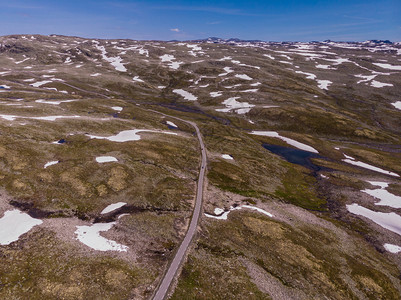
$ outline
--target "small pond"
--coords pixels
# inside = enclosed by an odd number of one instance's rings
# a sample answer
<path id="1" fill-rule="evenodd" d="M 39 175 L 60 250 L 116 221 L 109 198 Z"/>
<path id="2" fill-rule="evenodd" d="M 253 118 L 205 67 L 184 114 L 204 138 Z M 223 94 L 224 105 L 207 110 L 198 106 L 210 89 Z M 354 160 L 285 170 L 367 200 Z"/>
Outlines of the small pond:
<path id="1" fill-rule="evenodd" d="M 282 157 L 291 163 L 297 164 L 305 167 L 315 172 L 323 170 L 329 170 L 329 169 L 315 164 L 310 160 L 313 158 L 325 158 L 318 154 L 294 148 L 276 145 L 264 143 L 262 146 L 269 151 Z"/>

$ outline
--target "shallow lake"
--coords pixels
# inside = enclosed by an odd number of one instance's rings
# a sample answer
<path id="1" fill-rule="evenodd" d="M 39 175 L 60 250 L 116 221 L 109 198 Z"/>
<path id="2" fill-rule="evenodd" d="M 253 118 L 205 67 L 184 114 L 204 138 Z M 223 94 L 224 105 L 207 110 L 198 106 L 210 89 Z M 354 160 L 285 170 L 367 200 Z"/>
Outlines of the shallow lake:
<path id="1" fill-rule="evenodd" d="M 318 154 L 294 148 L 276 145 L 264 143 L 262 146 L 269 151 L 282 157 L 291 163 L 297 164 L 305 167 L 315 172 L 328 169 L 315 164 L 310 160 L 313 158 L 325 158 Z"/>

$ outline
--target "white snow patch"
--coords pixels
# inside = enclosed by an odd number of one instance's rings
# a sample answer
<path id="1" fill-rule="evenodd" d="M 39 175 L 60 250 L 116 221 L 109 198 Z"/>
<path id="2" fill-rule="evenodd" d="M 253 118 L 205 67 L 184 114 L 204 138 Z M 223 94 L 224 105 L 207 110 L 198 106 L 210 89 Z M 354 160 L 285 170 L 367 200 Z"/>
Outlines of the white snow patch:
<path id="1" fill-rule="evenodd" d="M 231 97 L 233 98 L 229 98 L 222 102 L 226 107 L 227 108 L 221 109 L 216 109 L 216 111 L 221 112 L 229 112 L 233 110 L 237 113 L 240 114 L 244 114 L 249 112 L 255 105 L 251 104 L 247 102 L 240 102 L 235 100 L 241 98 L 239 97 Z"/>
<path id="2" fill-rule="evenodd" d="M 377 75 L 378 74 L 374 75 L 367 75 L 357 74 L 359 75 L 354 75 L 355 77 L 362 78 L 362 80 L 360 80 L 356 83 L 358 84 L 370 81 L 374 79 Z"/>
<path id="3" fill-rule="evenodd" d="M 383 169 L 358 161 L 354 161 L 356 160 L 352 157 L 345 154 L 343 155 L 347 158 L 342 160 L 343 161 L 350 164 L 354 165 L 371 170 L 382 173 L 388 175 L 394 176 L 397 177 L 401 177 L 397 174 Z"/>
<path id="4" fill-rule="evenodd" d="M 375 205 L 379 205 L 388 206 L 395 208 L 401 208 L 401 197 L 395 195 L 391 193 L 386 190 L 389 184 L 385 182 L 369 181 L 367 181 L 371 184 L 375 186 L 380 186 L 380 188 L 378 189 L 368 189 L 362 190 L 360 191 L 368 194 L 380 200 L 379 202 L 375 203 Z"/>
<path id="5" fill-rule="evenodd" d="M 370 85 L 373 87 L 379 88 L 387 86 L 393 86 L 393 84 L 391 84 L 379 82 L 375 80 L 373 80 Z"/>
<path id="6" fill-rule="evenodd" d="M 5 212 L 3 217 L 0 220 L 0 245 L 7 245 L 13 242 L 18 240 L 21 235 L 30 231 L 34 226 L 42 224 L 42 220 L 36 219 L 31 217 L 27 214 L 15 209 L 11 210 Z"/>
<path id="7" fill-rule="evenodd" d="M 257 89 L 249 89 L 240 91 L 238 92 L 256 92 L 259 90 Z"/>
<path id="8" fill-rule="evenodd" d="M 45 84 L 53 82 L 50 80 L 43 80 L 45 81 L 41 81 L 31 84 L 30 85 L 34 87 L 39 87 Z"/>
<path id="9" fill-rule="evenodd" d="M 115 157 L 111 156 L 98 156 L 97 158 L 96 156 L 96 161 L 99 163 L 113 162 L 117 162 L 118 161 Z"/>
<path id="10" fill-rule="evenodd" d="M 101 55 L 103 59 L 110 63 L 117 71 L 126 72 L 127 70 L 124 66 L 122 62 L 122 58 L 120 56 L 114 57 L 109 57 L 105 54 L 107 53 L 104 46 L 100 46 L 98 42 L 96 40 L 95 43 L 95 47 L 99 50 L 101 51 Z"/>
<path id="11" fill-rule="evenodd" d="M 354 203 L 350 205 L 346 205 L 348 211 L 354 214 L 363 216 L 371 220 L 384 228 L 394 232 L 401 235 L 401 216 L 393 212 L 389 213 L 376 212 Z"/>
<path id="12" fill-rule="evenodd" d="M 333 84 L 332 83 L 331 81 L 327 80 L 317 80 L 318 84 L 318 87 L 322 89 L 328 90 L 329 85 Z"/>
<path id="13" fill-rule="evenodd" d="M 178 69 L 181 64 L 183 64 L 183 62 L 173 62 L 174 59 L 175 61 L 175 57 L 172 55 L 166 54 L 162 56 L 160 56 L 161 61 L 164 62 L 170 62 L 169 67 L 173 69 Z"/>
<path id="14" fill-rule="evenodd" d="M 325 65 L 319 64 L 315 66 L 317 67 L 315 68 L 326 69 L 332 69 L 331 65 Z"/>
<path id="15" fill-rule="evenodd" d="M 54 121 L 59 118 L 78 118 L 81 116 L 56 116 L 38 117 L 26 117 L 22 116 L 8 115 L 0 114 L 0 118 L 2 118 L 9 121 L 13 121 L 17 118 L 33 119 L 38 120 Z"/>
<path id="16" fill-rule="evenodd" d="M 100 232 L 109 231 L 117 222 L 112 222 L 110 223 L 97 223 L 90 226 L 77 226 L 77 230 L 75 232 L 79 241 L 91 248 L 100 251 L 115 251 L 126 252 L 128 248 L 127 246 L 119 244 L 117 242 L 105 238 L 100 235 Z"/>
<path id="17" fill-rule="evenodd" d="M 174 123 L 170 121 L 166 121 L 166 124 L 172 127 L 178 128 L 178 126 Z"/>
<path id="18" fill-rule="evenodd" d="M 252 78 L 245 74 L 236 74 L 235 77 L 245 80 L 253 80 Z"/>
<path id="19" fill-rule="evenodd" d="M 133 79 L 133 81 L 138 82 L 145 82 L 143 80 L 138 77 L 140 76 L 135 76 Z"/>
<path id="20" fill-rule="evenodd" d="M 272 56 L 267 54 L 263 54 L 264 56 L 269 58 L 273 60 L 275 60 L 275 57 Z"/>
<path id="21" fill-rule="evenodd" d="M 398 66 L 389 64 L 377 63 L 373 63 L 373 64 L 382 68 L 393 70 L 401 70 L 401 66 Z"/>
<path id="22" fill-rule="evenodd" d="M 311 73 L 307 73 L 302 71 L 295 71 L 296 73 L 301 74 L 307 75 L 306 79 L 307 78 L 308 79 L 312 79 L 312 80 L 316 79 L 316 75 Z"/>
<path id="23" fill-rule="evenodd" d="M 198 98 L 192 94 L 184 90 L 180 89 L 174 89 L 173 92 L 182 96 L 186 100 L 192 101 L 196 101 Z"/>
<path id="24" fill-rule="evenodd" d="M 318 153 L 318 151 L 312 147 L 294 140 L 286 137 L 280 136 L 277 132 L 271 131 L 252 131 L 251 134 L 271 137 L 278 138 L 295 147 L 302 150 L 315 153 Z"/>
<path id="25" fill-rule="evenodd" d="M 46 169 L 48 167 L 59 163 L 58 159 L 57 161 L 51 161 L 45 164 L 44 167 Z"/>
<path id="26" fill-rule="evenodd" d="M 219 208 L 215 208 L 214 210 L 214 214 L 216 215 L 220 215 L 220 214 L 224 213 L 224 209 Z"/>
<path id="27" fill-rule="evenodd" d="M 126 205 L 128 203 L 122 202 L 118 202 L 116 203 L 108 205 L 105 209 L 104 208 L 100 214 L 105 214 L 113 211 L 122 207 Z"/>
<path id="28" fill-rule="evenodd" d="M 230 73 L 235 72 L 229 67 L 225 67 L 222 69 L 226 72 L 224 73 L 222 73 L 217 76 L 225 76 L 229 74 Z"/>
<path id="29" fill-rule="evenodd" d="M 390 104 L 392 105 L 397 109 L 401 110 L 401 101 L 397 101 L 395 102 Z"/>
<path id="30" fill-rule="evenodd" d="M 213 97 L 217 97 L 222 96 L 222 91 L 217 91 L 219 92 L 210 92 L 210 96 Z"/>
<path id="31" fill-rule="evenodd" d="M 175 60 L 175 57 L 172 55 L 166 54 L 162 56 L 160 56 L 161 61 L 164 62 L 172 62 L 170 61 Z"/>
<path id="32" fill-rule="evenodd" d="M 25 118 L 32 119 L 41 120 L 50 121 L 54 121 L 58 119 L 69 118 L 79 118 L 82 116 L 47 116 L 45 117 L 27 117 Z"/>
<path id="33" fill-rule="evenodd" d="M 151 132 L 169 134 L 173 135 L 177 135 L 176 133 L 159 131 L 153 130 L 140 129 L 136 129 L 132 130 L 125 130 L 115 135 L 107 137 L 98 136 L 90 135 L 86 135 L 92 139 L 104 139 L 115 142 L 121 142 L 136 141 L 141 139 L 140 135 L 137 133 L 142 132 Z"/>
<path id="34" fill-rule="evenodd" d="M 118 111 L 119 111 L 119 112 L 123 110 L 123 108 L 118 106 L 114 106 L 110 108 L 114 109 L 112 110 Z"/>
<path id="35" fill-rule="evenodd" d="M 388 251 L 395 254 L 399 252 L 401 252 L 401 247 L 399 246 L 387 243 L 385 245 L 384 243 L 384 248 Z"/>
<path id="36" fill-rule="evenodd" d="M 20 61 L 16 61 L 15 64 L 20 64 L 30 59 L 31 58 L 26 58 Z"/>
<path id="37" fill-rule="evenodd" d="M 62 103 L 67 103 L 76 101 L 78 100 L 65 100 L 55 101 L 51 101 L 40 99 L 39 100 L 35 100 L 36 103 L 49 104 L 54 105 L 58 105 Z"/>
<path id="38" fill-rule="evenodd" d="M 95 77 L 102 75 L 101 73 L 93 73 L 95 74 L 91 74 L 90 76 Z"/>
<path id="39" fill-rule="evenodd" d="M 212 215 L 205 213 L 205 216 L 211 218 L 222 220 L 227 220 L 228 214 L 232 211 L 236 210 L 240 210 L 244 208 L 248 209 L 255 210 L 258 212 L 268 216 L 268 217 L 272 217 L 274 216 L 270 213 L 264 210 L 257 207 L 252 206 L 248 205 L 244 205 L 240 206 L 234 207 L 232 206 L 231 205 L 230 210 L 224 212 L 224 210 L 219 208 L 217 208 L 213 211 L 216 215 Z M 217 215 L 219 214 L 221 214 L 222 215 Z"/>
<path id="40" fill-rule="evenodd" d="M 231 160 L 233 160 L 233 157 L 231 155 L 227 154 L 223 154 L 220 156 L 224 159 Z"/>

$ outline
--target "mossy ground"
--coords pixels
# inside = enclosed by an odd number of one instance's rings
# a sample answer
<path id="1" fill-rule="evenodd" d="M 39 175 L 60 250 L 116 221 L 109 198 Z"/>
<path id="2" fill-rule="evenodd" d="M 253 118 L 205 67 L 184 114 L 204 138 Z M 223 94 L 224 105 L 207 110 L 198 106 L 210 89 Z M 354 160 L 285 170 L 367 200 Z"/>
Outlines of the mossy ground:
<path id="1" fill-rule="evenodd" d="M 199 164 L 199 148 L 193 129 L 187 124 L 144 109 L 149 108 L 196 122 L 201 130 L 208 153 L 208 185 L 220 199 L 207 198 L 208 212 L 224 201 L 225 208 L 232 204 L 281 205 L 296 213 L 271 219 L 250 211 L 232 211 L 227 221 L 203 220 L 199 236 L 185 266 L 172 299 L 274 299 L 277 291 L 285 299 L 307 299 L 328 297 L 334 299 L 400 299 L 399 260 L 381 252 L 388 237 L 397 244 L 400 238 L 378 232 L 366 222 L 347 213 L 344 205 L 363 200 L 356 193 L 369 186 L 365 180 L 389 181 L 389 191 L 401 196 L 398 179 L 343 163 L 344 153 L 364 162 L 395 172 L 401 172 L 399 151 L 401 119 L 391 103 L 399 100 L 401 82 L 397 73 L 376 76 L 379 81 L 394 83 L 392 88 L 377 89 L 357 82 L 356 75 L 369 69 L 381 71 L 371 63 L 382 58 L 395 65 L 399 63 L 392 54 L 330 47 L 337 57 L 346 57 L 366 68 L 362 69 L 351 63 L 343 63 L 326 70 L 316 68 L 315 63 L 329 63 L 318 58 L 313 60 L 289 52 L 290 44 L 273 44 L 263 47 L 244 47 L 205 43 L 201 45 L 208 57 L 189 56 L 187 46 L 176 43 L 138 42 L 126 40 L 100 41 L 110 56 L 121 55 L 128 72 L 119 72 L 103 59 L 91 40 L 69 37 L 36 35 L 35 39 L 25 40 L 18 36 L 2 37 L 0 62 L 2 67 L 1 84 L 11 85 L 11 90 L 1 90 L 1 114 L 23 116 L 12 121 L 0 118 L 0 185 L 23 210 L 41 212 L 44 218 L 94 221 L 107 205 L 120 201 L 126 202 L 129 215 L 119 219 L 114 232 L 120 241 L 130 246 L 129 258 L 108 253 L 84 252 L 73 238 L 62 237 L 50 229 L 37 228 L 9 246 L 0 247 L 4 262 L 0 267 L 0 298 L 15 299 L 132 299 L 150 297 L 163 271 L 183 236 L 191 213 Z M 249 135 L 251 130 L 270 130 L 316 148 L 324 158 L 314 160 L 315 164 L 329 169 L 314 175 L 310 170 L 287 162 L 262 147 L 262 143 L 288 145 L 279 139 Z M 127 129 L 155 129 L 176 132 L 177 136 L 143 132 L 141 141 L 122 143 L 91 139 L 87 135 L 110 136 Z M 240 97 L 239 101 L 254 104 L 254 108 L 245 115 L 216 112 L 229 97 Z M 318 88 L 316 82 L 296 73 L 292 66 L 333 82 L 328 91 Z M 183 63 L 178 70 L 173 70 L 159 60 L 167 52 Z M 48 115 L 80 115 L 80 119 L 63 119 L 52 122 L 28 118 Z M 43 81 L 49 74 L 65 81 L 54 81 L 39 88 L 31 87 L 28 80 Z M 199 101 L 189 102 L 171 91 L 181 88 L 195 94 Z M 118 159 L 117 163 L 98 164 L 94 157 L 110 154 Z M 123 54 L 113 46 L 147 48 L 149 57 L 130 49 Z M 36 103 L 37 99 L 77 101 L 55 105 Z M 290 64 L 283 64 L 279 52 L 284 51 L 291 56 Z M 247 82 L 231 75 L 249 74 L 255 80 Z M 221 58 L 226 56 L 255 67 L 242 66 Z M 174 131 L 166 128 L 167 119 L 177 124 L 180 128 Z M 228 65 L 236 71 L 228 76 L 219 76 Z M 245 92 L 254 82 L 260 82 L 257 92 Z M 60 163 L 44 169 L 44 164 L 55 159 Z M 222 91 L 223 96 L 212 98 L 210 92 Z M 235 160 L 224 160 L 220 154 L 230 154 Z M 124 109 L 118 114 L 111 106 L 119 106 Z M 66 143 L 58 145 L 51 143 L 64 138 Z M 133 82 L 133 76 L 138 76 L 145 82 Z M 64 64 L 66 57 L 70 57 L 72 65 Z M 14 63 L 26 57 L 31 58 L 20 64 Z M 54 88 L 69 92 L 65 94 L 47 88 Z M 267 59 L 264 54 L 276 56 L 275 60 Z M 104 217 L 114 221 L 118 215 Z"/>

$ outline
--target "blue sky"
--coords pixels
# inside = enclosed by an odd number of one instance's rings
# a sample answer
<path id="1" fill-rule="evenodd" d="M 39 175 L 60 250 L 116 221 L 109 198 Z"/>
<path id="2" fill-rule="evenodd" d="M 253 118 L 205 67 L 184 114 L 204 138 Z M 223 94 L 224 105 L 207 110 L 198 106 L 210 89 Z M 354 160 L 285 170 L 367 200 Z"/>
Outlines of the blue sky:
<path id="1" fill-rule="evenodd" d="M 34 1 L 22 0 L 0 0 L 0 35 L 17 34 L 59 34 L 98 38 L 127 38 L 144 40 L 149 39 L 171 40 L 175 39 L 180 40 L 204 38 L 212 36 L 226 38 L 235 37 L 243 39 L 257 39 L 269 41 L 306 41 L 330 39 L 340 41 L 361 41 L 369 39 L 389 39 L 393 41 L 401 41 L 401 0 L 342 0 L 308 0 L 302 1 L 288 0 L 242 1 L 238 0 L 226 1 L 219 0 L 211 1 L 138 1 L 120 0 L 116 1 L 106 0 L 74 0 L 62 1 L 38 0 Z"/>

